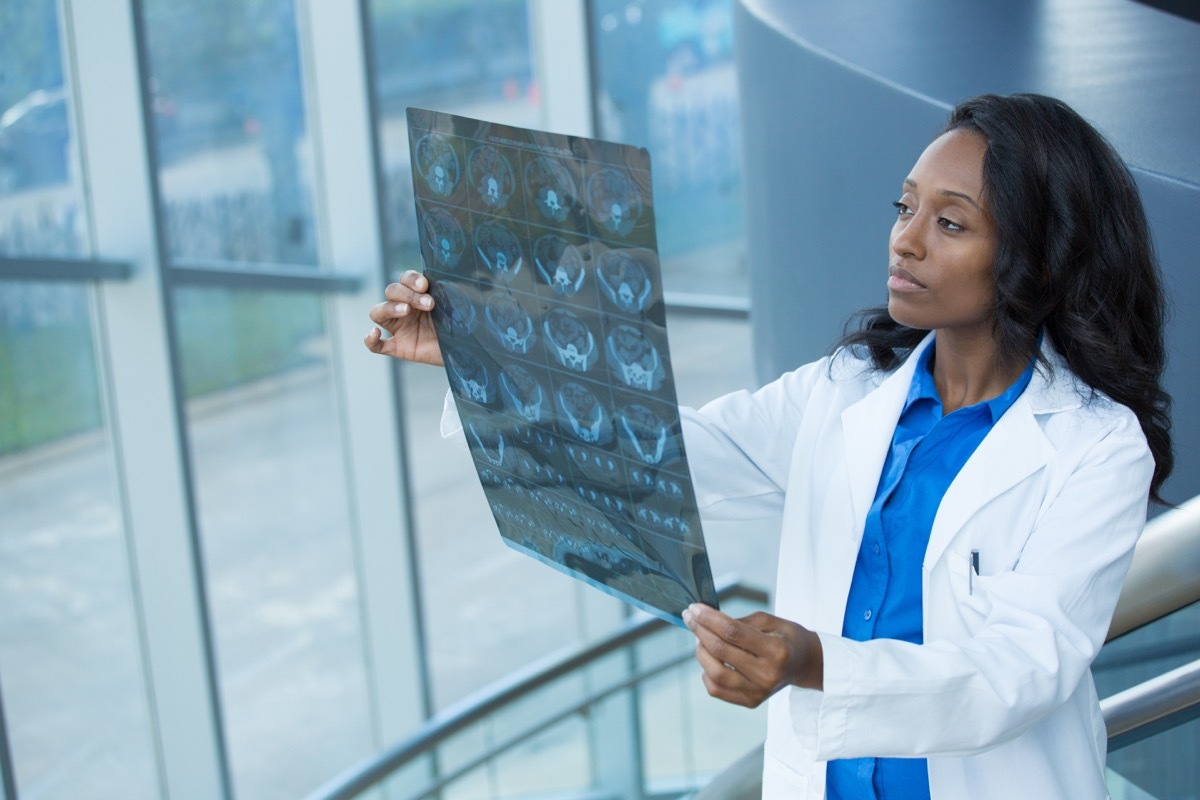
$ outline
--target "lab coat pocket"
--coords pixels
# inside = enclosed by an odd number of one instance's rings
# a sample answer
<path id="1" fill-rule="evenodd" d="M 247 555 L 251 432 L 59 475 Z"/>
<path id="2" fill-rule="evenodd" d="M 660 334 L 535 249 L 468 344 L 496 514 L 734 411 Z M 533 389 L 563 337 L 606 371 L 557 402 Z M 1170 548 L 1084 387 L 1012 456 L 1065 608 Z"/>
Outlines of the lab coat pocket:
<path id="1" fill-rule="evenodd" d="M 763 795 L 764 800 L 771 798 L 781 798 L 804 797 L 807 792 L 810 782 L 809 777 L 792 769 L 768 751 L 764 751 Z M 796 794 L 798 789 L 802 794 Z"/>
<path id="2" fill-rule="evenodd" d="M 991 577 L 978 574 L 970 555 L 951 551 L 946 554 L 947 570 L 951 584 L 951 593 L 964 623 L 973 631 L 977 629 L 987 617 L 991 610 L 992 604 L 989 592 Z"/>

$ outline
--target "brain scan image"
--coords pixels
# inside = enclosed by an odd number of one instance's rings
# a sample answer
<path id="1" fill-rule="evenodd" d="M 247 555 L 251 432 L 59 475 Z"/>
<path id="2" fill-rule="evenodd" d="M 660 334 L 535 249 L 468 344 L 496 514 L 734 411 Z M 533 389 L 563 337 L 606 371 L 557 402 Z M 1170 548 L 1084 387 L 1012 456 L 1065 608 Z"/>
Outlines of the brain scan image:
<path id="1" fill-rule="evenodd" d="M 592 332 L 577 314 L 564 308 L 553 308 L 545 317 L 543 325 L 546 347 L 557 362 L 562 366 L 575 371 L 588 372 L 598 359 L 598 350 L 595 338 Z"/>
<path id="2" fill-rule="evenodd" d="M 433 207 L 425 210 L 422 220 L 422 230 L 425 243 L 432 257 L 433 266 L 446 270 L 452 270 L 456 268 L 463 254 L 466 238 L 461 225 L 450 212 L 438 207 Z"/>
<path id="3" fill-rule="evenodd" d="M 606 338 L 606 353 L 609 366 L 613 373 L 625 386 L 636 389 L 655 391 L 661 386 L 665 371 L 657 349 L 641 330 L 629 325 L 617 325 Z"/>
<path id="4" fill-rule="evenodd" d="M 533 245 L 533 255 L 538 277 L 543 283 L 552 288 L 555 293 L 564 297 L 573 297 L 578 293 L 584 284 L 586 273 L 580 250 L 561 237 L 552 234 L 540 237 Z"/>
<path id="5" fill-rule="evenodd" d="M 606 298 L 619 309 L 629 313 L 642 313 L 646 308 L 652 293 L 652 285 L 644 267 L 630 255 L 620 250 L 612 250 L 602 254 L 598 261 L 597 274 L 598 282 Z"/>
<path id="6" fill-rule="evenodd" d="M 484 420 L 478 419 L 467 419 L 465 425 L 468 441 L 470 448 L 475 455 L 494 466 L 501 467 L 505 465 L 506 445 L 504 435 Z"/>
<path id="7" fill-rule="evenodd" d="M 499 211 L 507 205 L 516 187 L 514 172 L 510 162 L 496 147 L 484 144 L 478 146 L 468 155 L 467 162 L 468 179 L 482 205 L 489 210 Z"/>
<path id="8" fill-rule="evenodd" d="M 530 371 L 517 364 L 507 364 L 499 371 L 500 393 L 503 404 L 526 422 L 535 424 L 541 422 L 543 417 L 543 407 L 546 397 L 544 389 Z"/>
<path id="9" fill-rule="evenodd" d="M 476 251 L 491 274 L 506 283 L 511 283 L 522 268 L 523 258 L 518 238 L 507 226 L 495 221 L 487 221 L 475 229 L 474 240 Z"/>
<path id="10" fill-rule="evenodd" d="M 611 167 L 605 167 L 592 174 L 586 182 L 586 198 L 592 217 L 607 234 L 623 237 L 628 236 L 639 222 L 643 212 L 643 203 L 640 191 L 625 171 Z"/>
<path id="11" fill-rule="evenodd" d="M 495 387 L 488 371 L 478 359 L 468 352 L 445 350 L 444 359 L 451 384 L 459 396 L 481 404 L 490 404 L 495 398 Z"/>
<path id="12" fill-rule="evenodd" d="M 504 294 L 495 294 L 487 301 L 485 312 L 488 327 L 504 349 L 512 353 L 527 354 L 536 341 L 536 329 L 528 312 L 511 296 Z"/>
<path id="13" fill-rule="evenodd" d="M 694 601 L 717 605 L 681 431 L 670 361 L 649 152 L 641 148 L 410 107 L 406 113 L 417 238 L 435 302 L 433 320 L 464 439 L 502 541 L 530 556 L 682 627 L 681 611 Z"/>
<path id="14" fill-rule="evenodd" d="M 452 282 L 445 280 L 435 282 L 430 289 L 430 293 L 436 301 L 435 314 L 441 330 L 455 336 L 469 336 L 475 328 L 477 320 L 477 309 L 464 291 Z"/>
<path id="15" fill-rule="evenodd" d="M 611 442 L 612 434 L 610 418 L 603 405 L 591 390 L 577 382 L 572 381 L 563 384 L 556 393 L 556 402 L 561 427 L 580 441 L 589 444 L 604 446 Z"/>
<path id="16" fill-rule="evenodd" d="M 657 466 L 671 459 L 674 455 L 670 446 L 673 431 L 670 424 L 647 406 L 637 403 L 631 403 L 620 408 L 615 416 L 617 430 L 623 446 L 638 462 L 648 466 Z"/>
<path id="17" fill-rule="evenodd" d="M 444 136 L 434 133 L 429 133 L 419 139 L 416 145 L 416 171 L 420 174 L 429 190 L 438 197 L 447 197 L 454 193 L 461 178 L 461 169 L 457 153 Z"/>
<path id="18" fill-rule="evenodd" d="M 575 180 L 563 165 L 556 160 L 545 156 L 540 156 L 527 163 L 524 172 L 524 186 L 528 202 L 536 207 L 538 216 L 555 223 L 563 223 L 570 214 L 578 193 Z"/>
<path id="19" fill-rule="evenodd" d="M 610 486 L 616 486 L 621 485 L 624 479 L 624 473 L 617 458 L 603 451 L 575 444 L 567 444 L 565 448 L 568 461 L 575 470 L 591 480 Z"/>

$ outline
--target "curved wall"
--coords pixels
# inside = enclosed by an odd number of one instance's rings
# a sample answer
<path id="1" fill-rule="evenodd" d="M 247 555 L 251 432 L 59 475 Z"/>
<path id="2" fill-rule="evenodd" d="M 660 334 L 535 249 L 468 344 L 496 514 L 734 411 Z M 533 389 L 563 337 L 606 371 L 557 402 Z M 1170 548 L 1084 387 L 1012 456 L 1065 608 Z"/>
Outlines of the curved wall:
<path id="1" fill-rule="evenodd" d="M 855 309 L 886 302 L 887 237 L 900 182 L 956 102 L 979 93 L 1031 91 L 1061 97 L 1101 129 L 1124 156 L 1140 186 L 1171 299 L 1167 388 L 1175 399 L 1176 468 L 1165 495 L 1179 503 L 1200 491 L 1200 415 L 1191 399 L 1200 393 L 1200 184 L 1200 25 L 1128 0 L 1047 0 L 975 5 L 947 0 L 915 0 L 903 4 L 866 0 L 850 4 L 833 0 L 738 0 L 736 28 L 743 127 L 748 248 L 757 375 L 764 381 L 825 353 Z"/>

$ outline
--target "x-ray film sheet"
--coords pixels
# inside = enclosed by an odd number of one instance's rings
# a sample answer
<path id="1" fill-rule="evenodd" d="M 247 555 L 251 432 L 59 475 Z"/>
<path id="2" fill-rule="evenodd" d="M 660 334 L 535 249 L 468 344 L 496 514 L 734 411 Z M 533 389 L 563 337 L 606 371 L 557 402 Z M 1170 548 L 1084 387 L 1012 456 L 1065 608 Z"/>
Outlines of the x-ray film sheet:
<path id="1" fill-rule="evenodd" d="M 643 149 L 585 138 L 563 136 L 410 107 L 408 123 L 418 229 L 425 270 L 437 302 L 434 316 L 448 377 L 478 474 L 502 537 L 509 546 L 674 623 L 692 601 L 718 605 L 684 450 L 667 342 L 648 153 Z"/>

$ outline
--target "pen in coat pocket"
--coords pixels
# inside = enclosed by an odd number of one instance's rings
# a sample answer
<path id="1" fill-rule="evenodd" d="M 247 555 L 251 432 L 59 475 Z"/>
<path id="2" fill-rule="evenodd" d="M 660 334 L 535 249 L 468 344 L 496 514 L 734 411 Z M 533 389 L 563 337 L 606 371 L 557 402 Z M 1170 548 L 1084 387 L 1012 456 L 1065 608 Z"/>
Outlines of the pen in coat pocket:
<path id="1" fill-rule="evenodd" d="M 969 595 L 973 595 L 974 581 L 975 577 L 979 575 L 979 550 L 973 549 L 970 553 L 970 563 L 968 577 L 968 585 Z"/>

